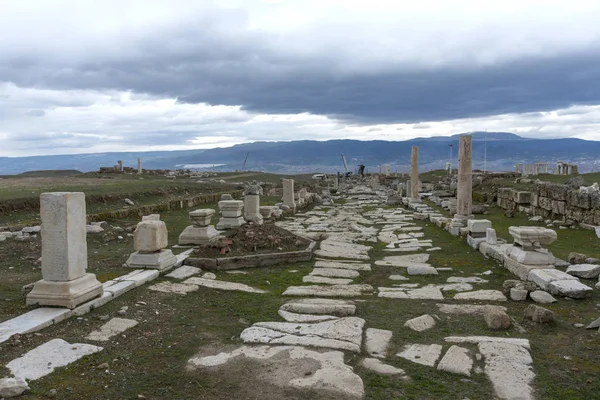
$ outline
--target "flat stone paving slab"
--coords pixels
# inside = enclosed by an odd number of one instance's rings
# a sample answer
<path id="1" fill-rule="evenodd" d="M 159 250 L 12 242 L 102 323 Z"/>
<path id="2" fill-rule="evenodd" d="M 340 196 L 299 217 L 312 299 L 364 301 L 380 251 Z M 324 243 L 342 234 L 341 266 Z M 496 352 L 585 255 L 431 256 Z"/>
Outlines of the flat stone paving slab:
<path id="1" fill-rule="evenodd" d="M 405 322 L 404 326 L 409 328 L 415 331 L 420 332 L 433 328 L 437 324 L 434 318 L 427 314 L 426 314 L 419 317 L 411 319 Z"/>
<path id="2" fill-rule="evenodd" d="M 192 277 L 181 283 L 191 285 L 196 285 L 208 288 L 231 291 L 240 291 L 252 293 L 267 293 L 267 291 L 255 288 L 244 284 L 217 280 L 200 278 L 196 277 Z"/>
<path id="3" fill-rule="evenodd" d="M 478 315 L 483 316 L 486 307 L 493 307 L 505 312 L 508 308 L 501 306 L 482 305 L 454 304 L 436 304 L 440 312 L 448 314 L 461 315 Z"/>
<path id="4" fill-rule="evenodd" d="M 533 361 L 527 349 L 521 346 L 508 343 L 496 342 L 481 342 L 478 347 L 480 352 L 483 356 L 485 363 L 484 372 L 492 383 L 495 393 L 499 398 L 508 400 L 510 399 L 535 400 L 533 384 L 535 376 L 533 369 Z"/>
<path id="5" fill-rule="evenodd" d="M 592 279 L 597 278 L 600 274 L 600 265 L 590 264 L 574 264 L 576 265 L 571 265 L 567 268 L 566 273 L 581 278 L 588 279 Z"/>
<path id="6" fill-rule="evenodd" d="M 261 365 L 273 363 L 268 374 L 260 374 L 258 379 L 265 379 L 269 383 L 279 387 L 301 389 L 305 389 L 311 392 L 323 393 L 323 398 L 333 398 L 345 400 L 358 400 L 364 398 L 364 386 L 361 378 L 348 366 L 344 362 L 344 353 L 340 351 L 331 351 L 321 352 L 297 346 L 261 346 L 243 346 L 231 352 L 218 354 L 213 356 L 194 357 L 189 360 L 188 364 L 194 368 L 210 368 L 245 359 L 261 360 Z M 256 384 L 260 384 L 260 380 L 257 380 Z"/>
<path id="7" fill-rule="evenodd" d="M 138 321 L 130 319 L 114 318 L 105 324 L 98 330 L 92 332 L 84 339 L 94 341 L 108 341 L 112 337 L 121 333 L 137 325 L 138 325 Z"/>
<path id="8" fill-rule="evenodd" d="M 578 281 L 574 280 L 558 280 L 548 283 L 548 289 L 552 295 L 559 295 L 576 299 L 583 299 L 591 296 L 593 292 L 592 288 Z"/>
<path id="9" fill-rule="evenodd" d="M 21 357 L 9 362 L 6 366 L 15 377 L 20 377 L 29 380 L 36 380 L 51 373 L 57 368 L 68 365 L 78 360 L 83 357 L 103 350 L 102 347 L 86 344 L 71 344 L 61 339 L 54 339 L 45 343 L 30 351 Z"/>
<path id="10" fill-rule="evenodd" d="M 412 265 L 407 268 L 407 274 L 412 276 L 417 275 L 437 275 L 439 274 L 437 270 L 433 267 L 429 265 Z"/>
<path id="11" fill-rule="evenodd" d="M 473 359 L 469 355 L 469 350 L 455 345 L 453 345 L 448 350 L 444 356 L 440 361 L 437 368 L 439 370 L 467 376 L 471 376 L 471 371 L 473 364 Z"/>
<path id="12" fill-rule="evenodd" d="M 497 290 L 477 290 L 479 291 L 457 293 L 454 297 L 455 300 L 471 300 L 494 301 L 508 301 L 505 295 L 501 292 Z"/>
<path id="13" fill-rule="evenodd" d="M 368 328 L 366 331 L 365 347 L 368 354 L 373 357 L 382 358 L 386 357 L 393 334 L 392 331 L 373 328 Z"/>
<path id="14" fill-rule="evenodd" d="M 497 337 L 487 336 L 448 336 L 450 337 L 445 337 L 445 341 L 451 343 L 466 343 L 477 344 L 486 342 L 499 343 L 505 343 L 509 344 L 523 347 L 530 350 L 530 345 L 529 340 L 520 338 Z"/>
<path id="15" fill-rule="evenodd" d="M 262 322 L 256 323 L 242 332 L 240 336 L 241 340 L 245 343 L 279 344 L 321 347 L 330 348 L 340 350 L 345 350 L 359 353 L 362 341 L 363 329 L 365 322 L 363 319 L 355 317 L 347 317 L 313 324 L 280 322 Z"/>
<path id="16" fill-rule="evenodd" d="M 185 279 L 198 274 L 201 272 L 201 269 L 196 267 L 191 266 L 183 266 L 178 268 L 172 272 L 164 276 L 166 277 L 176 279 Z"/>
<path id="17" fill-rule="evenodd" d="M 322 286 L 318 285 L 304 286 L 290 286 L 284 291 L 282 295 L 287 296 L 311 296 L 334 297 L 358 297 L 367 294 L 371 294 L 373 290 L 372 285 L 362 284 L 352 284 L 350 285 L 340 285 Z"/>
<path id="18" fill-rule="evenodd" d="M 361 363 L 363 367 L 369 370 L 378 374 L 385 375 L 405 375 L 405 371 L 401 369 L 384 363 L 380 360 L 376 358 L 365 358 Z"/>
<path id="19" fill-rule="evenodd" d="M 149 290 L 167 293 L 185 294 L 199 290 L 199 285 L 195 285 L 180 283 L 164 282 L 160 282 L 153 285 L 148 288 Z"/>
<path id="20" fill-rule="evenodd" d="M 309 314 L 317 314 L 321 315 L 325 314 L 329 314 L 341 317 L 355 315 L 356 307 L 352 301 L 331 299 L 311 298 L 313 299 L 302 299 L 292 300 L 284 304 L 280 308 L 280 310 L 296 313 Z"/>
<path id="21" fill-rule="evenodd" d="M 330 278 L 329 277 L 308 275 L 303 277 L 302 282 L 305 283 L 330 284 L 328 285 L 347 285 L 352 283 L 354 279 L 334 278 Z"/>
<path id="22" fill-rule="evenodd" d="M 396 288 L 379 287 L 378 297 L 384 298 L 407 299 L 437 300 L 443 300 L 444 297 L 440 289 L 436 287 L 427 287 L 414 289 Z"/>
<path id="23" fill-rule="evenodd" d="M 528 280 L 533 282 L 537 285 L 544 290 L 549 290 L 549 284 L 554 281 L 561 280 L 578 280 L 578 278 L 559 270 L 553 269 L 535 269 L 530 271 L 528 276 Z"/>
<path id="24" fill-rule="evenodd" d="M 71 310 L 62 308 L 56 308 L 45 307 L 35 309 L 12 319 L 0 323 L 0 343 L 4 342 L 10 338 L 13 334 L 22 334 L 36 331 L 68 318 L 71 314 Z"/>
<path id="25" fill-rule="evenodd" d="M 426 345 L 418 344 L 409 344 L 404 347 L 403 351 L 397 354 L 397 356 L 419 364 L 431 367 L 434 367 L 436 362 L 439 358 L 441 354 L 442 350 L 442 346 L 437 344 Z"/>
<path id="26" fill-rule="evenodd" d="M 325 261 L 319 260 L 315 262 L 314 267 L 327 268 L 332 268 L 352 270 L 359 271 L 371 271 L 371 267 L 370 264 L 360 263 L 343 262 L 329 261 Z"/>
<path id="27" fill-rule="evenodd" d="M 337 278 L 356 278 L 360 276 L 359 272 L 354 270 L 350 270 L 333 268 L 314 268 L 312 272 L 309 273 L 309 275 L 314 276 L 319 276 Z"/>
<path id="28" fill-rule="evenodd" d="M 279 315 L 288 322 L 298 322 L 302 323 L 317 322 L 321 322 L 340 318 L 332 315 L 313 315 L 309 314 L 295 313 L 279 309 L 278 312 Z"/>

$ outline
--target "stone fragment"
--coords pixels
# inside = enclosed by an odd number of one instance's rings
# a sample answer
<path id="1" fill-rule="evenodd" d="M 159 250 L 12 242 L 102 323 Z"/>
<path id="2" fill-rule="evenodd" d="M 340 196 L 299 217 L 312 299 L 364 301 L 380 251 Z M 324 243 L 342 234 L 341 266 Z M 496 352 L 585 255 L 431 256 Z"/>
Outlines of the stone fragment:
<path id="1" fill-rule="evenodd" d="M 331 268 L 314 268 L 312 272 L 308 275 L 314 276 L 318 276 L 338 278 L 356 278 L 360 276 L 359 272 L 354 270 L 341 269 Z"/>
<path id="2" fill-rule="evenodd" d="M 371 268 L 369 264 L 357 263 L 338 262 L 332 261 L 327 261 L 319 260 L 315 262 L 314 267 L 327 268 L 346 269 L 358 271 L 371 271 Z"/>
<path id="3" fill-rule="evenodd" d="M 26 381 L 20 377 L 15 378 L 6 378 L 0 379 L 0 398 L 6 398 L 6 399 L 20 396 L 26 391 L 30 389 Z"/>
<path id="4" fill-rule="evenodd" d="M 277 311 L 279 315 L 288 322 L 298 322 L 302 323 L 315 322 L 319 322 L 331 320 L 340 318 L 332 315 L 320 315 L 302 314 L 289 312 L 281 309 Z"/>
<path id="5" fill-rule="evenodd" d="M 37 331 L 67 318 L 71 315 L 71 310 L 58 308 L 43 307 L 35 309 L 0 323 L 0 343 L 4 342 L 9 339 L 12 335 L 19 334 L 23 334 Z"/>
<path id="6" fill-rule="evenodd" d="M 600 327 L 600 318 L 598 318 L 587 326 L 586 325 L 586 329 L 599 329 Z"/>
<path id="7" fill-rule="evenodd" d="M 565 272 L 576 277 L 587 279 L 591 279 L 596 278 L 600 275 L 600 265 L 590 264 L 576 264 L 574 265 L 570 265 Z"/>
<path id="8" fill-rule="evenodd" d="M 489 328 L 493 330 L 504 330 L 509 328 L 511 324 L 510 318 L 505 312 L 494 307 L 486 306 L 484 308 L 484 319 Z"/>
<path id="9" fill-rule="evenodd" d="M 354 281 L 351 279 L 335 278 L 331 278 L 320 276 L 307 275 L 303 277 L 302 282 L 307 283 L 327 284 L 330 285 L 347 285 L 352 283 Z"/>
<path id="10" fill-rule="evenodd" d="M 378 297 L 383 298 L 408 299 L 438 300 L 443 300 L 444 297 L 441 291 L 438 287 L 427 287 L 415 289 L 397 288 L 398 287 L 393 288 L 379 287 Z"/>
<path id="11" fill-rule="evenodd" d="M 528 351 L 524 347 L 508 343 L 486 341 L 479 343 L 479 350 L 485 361 L 485 366 L 484 371 L 492 383 L 495 393 L 499 398 L 509 400 L 517 399 L 522 400 L 534 400 L 534 396 L 533 381 L 535 377 L 532 366 L 533 361 Z"/>
<path id="12" fill-rule="evenodd" d="M 165 277 L 177 279 L 185 279 L 198 274 L 201 272 L 201 269 L 196 267 L 190 266 L 185 266 L 185 265 L 178 268 L 165 276 Z"/>
<path id="13" fill-rule="evenodd" d="M 507 301 L 507 299 L 502 292 L 495 290 L 481 290 L 477 291 L 457 293 L 454 297 L 455 300 L 473 300 L 496 301 Z"/>
<path id="14" fill-rule="evenodd" d="M 442 350 L 442 346 L 437 344 L 426 345 L 416 344 L 411 344 L 404 346 L 403 351 L 397 354 L 397 356 L 419 364 L 431 367 L 434 367 L 436 362 L 439 358 Z"/>
<path id="15" fill-rule="evenodd" d="M 532 304 L 525 309 L 524 314 L 525 318 L 532 320 L 534 322 L 542 324 L 545 323 L 550 323 L 554 321 L 554 313 L 551 311 L 542 307 Z"/>
<path id="16" fill-rule="evenodd" d="M 588 257 L 587 255 L 580 253 L 574 252 L 570 252 L 567 258 L 567 259 L 569 263 L 574 264 L 580 264 L 585 263 L 585 261 Z"/>
<path id="17" fill-rule="evenodd" d="M 408 275 L 438 275 L 438 271 L 434 267 L 428 266 L 408 266 L 407 271 Z"/>
<path id="18" fill-rule="evenodd" d="M 547 292 L 538 290 L 538 291 L 531 292 L 529 295 L 531 299 L 537 303 L 546 304 L 548 304 L 553 303 L 557 301 L 553 296 L 548 293 Z"/>
<path id="19" fill-rule="evenodd" d="M 430 329 L 434 327 L 436 323 L 434 319 L 429 315 L 426 314 L 419 317 L 411 319 L 405 322 L 404 326 L 409 328 L 415 331 L 420 332 Z"/>
<path id="20" fill-rule="evenodd" d="M 248 360 L 261 360 L 261 363 L 266 363 L 271 370 L 268 374 L 262 374 L 259 376 L 269 384 L 285 388 L 308 390 L 307 398 L 316 392 L 318 398 L 339 398 L 357 400 L 364 399 L 364 387 L 361 378 L 353 372 L 351 367 L 344 364 L 344 353 L 340 351 L 332 351 L 320 352 L 296 346 L 243 346 L 229 353 L 222 353 L 212 356 L 197 356 L 189 360 L 189 366 L 207 368 L 219 366 L 228 363 L 240 358 Z M 280 368 L 281 365 L 289 366 L 299 361 L 304 365 L 313 366 L 307 371 L 306 366 L 300 369 Z M 260 381 L 254 383 L 260 385 Z"/>
<path id="21" fill-rule="evenodd" d="M 554 230 L 541 227 L 529 226 L 511 226 L 509 229 L 509 233 L 514 239 L 514 241 L 523 247 L 538 247 L 550 245 L 557 239 L 557 234 Z"/>
<path id="22" fill-rule="evenodd" d="M 372 285 L 362 284 L 353 284 L 349 285 L 341 285 L 321 286 L 317 285 L 307 286 L 290 286 L 284 291 L 282 295 L 287 296 L 310 296 L 333 297 L 356 297 L 372 293 L 373 289 Z"/>
<path id="23" fill-rule="evenodd" d="M 231 291 L 241 291 L 251 293 L 267 293 L 267 291 L 248 286 L 244 284 L 224 281 L 210 279 L 206 279 L 197 277 L 192 277 L 181 283 L 188 285 L 196 285 L 208 288 Z"/>
<path id="24" fill-rule="evenodd" d="M 440 312 L 448 314 L 461 315 L 478 315 L 483 316 L 486 307 L 493 307 L 501 311 L 505 312 L 508 308 L 502 306 L 486 305 L 482 305 L 454 304 L 436 304 Z"/>
<path id="25" fill-rule="evenodd" d="M 477 277 L 450 277 L 445 280 L 449 283 L 487 283 L 490 281 Z"/>
<path id="26" fill-rule="evenodd" d="M 343 300 L 325 299 L 313 298 L 311 299 L 301 299 L 289 301 L 281 306 L 280 310 L 296 313 L 311 314 L 317 314 L 321 315 L 326 314 L 330 314 L 341 317 L 355 315 L 356 307 L 352 301 Z"/>
<path id="27" fill-rule="evenodd" d="M 113 318 L 104 325 L 98 330 L 91 332 L 86 338 L 86 340 L 97 341 L 108 341 L 112 337 L 125 331 L 137 325 L 138 323 L 137 321 L 129 319 Z"/>
<path id="28" fill-rule="evenodd" d="M 203 279 L 207 279 L 212 280 L 216 279 L 216 275 L 214 273 L 208 272 L 206 274 L 205 272 L 202 276 Z"/>
<path id="29" fill-rule="evenodd" d="M 530 271 L 528 279 L 536 284 L 544 290 L 549 290 L 549 286 L 551 282 L 559 280 L 579 280 L 577 278 L 559 270 L 553 269 L 535 269 Z"/>
<path id="30" fill-rule="evenodd" d="M 438 370 L 468 376 L 470 376 L 473 363 L 473 359 L 469 356 L 469 352 L 467 349 L 454 345 L 452 345 L 440 361 L 437 367 Z"/>
<path id="31" fill-rule="evenodd" d="M 390 275 L 389 279 L 391 280 L 400 281 L 407 281 L 410 279 L 408 278 L 407 278 L 402 275 Z"/>
<path id="32" fill-rule="evenodd" d="M 547 286 L 550 293 L 554 295 L 560 295 L 576 299 L 582 299 L 590 297 L 593 293 L 593 289 L 585 285 L 578 281 L 574 280 L 557 280 L 552 282 Z"/>
<path id="33" fill-rule="evenodd" d="M 164 221 L 146 220 L 139 223 L 134 233 L 134 250 L 146 253 L 150 253 L 158 251 L 167 247 L 168 243 L 168 234 L 166 225 Z"/>
<path id="34" fill-rule="evenodd" d="M 527 298 L 528 292 L 526 289 L 512 288 L 510 290 L 510 296 L 513 301 L 525 301 Z"/>
<path id="35" fill-rule="evenodd" d="M 365 346 L 367 352 L 370 356 L 380 358 L 385 358 L 393 335 L 392 331 L 372 328 L 368 328 L 366 331 L 366 335 Z"/>
<path id="36" fill-rule="evenodd" d="M 57 368 L 68 365 L 87 355 L 101 351 L 104 348 L 87 344 L 70 344 L 61 339 L 54 339 L 41 345 L 30 351 L 23 356 L 9 362 L 6 366 L 14 376 L 29 380 L 36 380 L 51 373 Z"/>
<path id="37" fill-rule="evenodd" d="M 405 371 L 399 368 L 394 367 L 384 363 L 380 360 L 376 358 L 365 358 L 361 363 L 363 367 L 373 372 L 383 375 L 405 375 Z"/>
<path id="38" fill-rule="evenodd" d="M 150 290 L 167 293 L 185 294 L 196 291 L 199 289 L 198 285 L 186 284 L 182 283 L 162 282 L 158 283 L 148 287 L 149 291 Z"/>

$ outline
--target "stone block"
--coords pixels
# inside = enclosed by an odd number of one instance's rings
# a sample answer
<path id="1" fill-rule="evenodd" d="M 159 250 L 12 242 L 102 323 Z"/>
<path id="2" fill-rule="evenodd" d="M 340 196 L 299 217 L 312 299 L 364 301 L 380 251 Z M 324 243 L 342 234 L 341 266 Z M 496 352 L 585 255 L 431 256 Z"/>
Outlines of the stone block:
<path id="1" fill-rule="evenodd" d="M 444 356 L 440 361 L 437 367 L 438 370 L 468 376 L 470 376 L 473 363 L 473 359 L 471 358 L 467 349 L 454 345 L 448 349 L 448 350 Z"/>
<path id="2" fill-rule="evenodd" d="M 206 246 L 216 242 L 219 237 L 219 232 L 212 226 L 200 226 L 192 225 L 185 228 L 183 232 L 180 235 L 178 241 L 179 245 L 195 245 Z"/>
<path id="3" fill-rule="evenodd" d="M 577 281 L 578 279 L 566 273 L 556 269 L 535 269 L 531 271 L 530 270 L 527 280 L 532 281 L 544 290 L 549 290 L 549 286 L 551 282 L 556 281 L 572 280 Z"/>
<path id="4" fill-rule="evenodd" d="M 88 273 L 80 277 L 69 281 L 55 281 L 41 280 L 37 282 L 31 292 L 27 295 L 26 302 L 27 305 L 44 305 L 70 308 L 71 309 L 102 294 L 102 285 L 96 278 L 94 274 Z"/>
<path id="5" fill-rule="evenodd" d="M 155 252 L 167 247 L 168 243 L 168 234 L 166 225 L 164 221 L 147 220 L 138 223 L 136 230 L 134 232 L 134 250 L 141 252 Z"/>
<path id="6" fill-rule="evenodd" d="M 521 204 L 527 204 L 527 205 L 531 203 L 532 194 L 531 192 L 521 191 L 518 191 L 514 193 L 513 201 L 516 203 Z"/>
<path id="7" fill-rule="evenodd" d="M 485 238 L 486 243 L 490 244 L 491 245 L 496 245 L 497 243 L 497 234 L 495 229 L 491 228 L 487 228 L 486 230 L 486 234 Z"/>
<path id="8" fill-rule="evenodd" d="M 479 248 L 480 244 L 486 242 L 486 237 L 475 238 L 470 235 L 468 235 L 467 238 L 467 244 L 476 250 Z"/>
<path id="9" fill-rule="evenodd" d="M 213 209 L 199 209 L 189 212 L 189 217 L 191 221 L 192 221 L 194 225 L 202 227 L 210 225 L 212 217 L 215 212 Z"/>
<path id="10" fill-rule="evenodd" d="M 557 280 L 553 281 L 548 284 L 548 289 L 552 295 L 560 295 L 576 299 L 582 299 L 590 297 L 593 293 L 593 289 L 587 286 L 576 280 L 568 279 L 570 280 Z"/>
<path id="11" fill-rule="evenodd" d="M 545 323 L 550 323 L 554 321 L 554 313 L 551 311 L 542 307 L 532 304 L 527 307 L 524 311 L 524 317 L 531 320 L 534 322 L 542 324 Z"/>
<path id="12" fill-rule="evenodd" d="M 509 229 L 509 233 L 514 239 L 514 241 L 524 247 L 537 247 L 550 245 L 552 243 L 557 239 L 557 234 L 555 230 L 540 227 L 526 226 L 511 226 Z"/>
<path id="13" fill-rule="evenodd" d="M 532 300 L 538 303 L 547 304 L 553 303 L 557 301 L 556 300 L 553 296 L 546 292 L 544 291 L 538 290 L 530 293 L 530 296 Z"/>
<path id="14" fill-rule="evenodd" d="M 152 253 L 142 253 L 138 252 L 132 253 L 126 263 L 127 266 L 133 268 L 142 268 L 157 269 L 161 271 L 167 270 L 175 265 L 178 260 L 171 250 L 164 249 L 160 251 Z"/>
<path id="15" fill-rule="evenodd" d="M 470 232 L 485 233 L 487 229 L 492 227 L 491 221 L 484 219 L 471 219 L 467 221 L 467 226 Z"/>
<path id="16" fill-rule="evenodd" d="M 514 301 L 525 301 L 527 298 L 528 292 L 526 289 L 522 289 L 514 287 L 510 289 L 510 298 Z"/>
<path id="17" fill-rule="evenodd" d="M 239 216 L 234 218 L 235 217 L 222 217 L 219 221 L 216 227 L 219 230 L 225 230 L 234 228 L 238 228 L 244 224 L 246 223 L 243 216 Z"/>
<path id="18" fill-rule="evenodd" d="M 519 261 L 514 260 L 509 257 L 505 256 L 504 259 L 504 267 L 522 280 L 527 280 L 531 271 L 544 269 L 542 270 L 555 269 L 554 265 L 528 265 L 517 262 Z"/>
<path id="19" fill-rule="evenodd" d="M 504 330 L 509 328 L 511 324 L 510 317 L 502 310 L 492 306 L 484 306 L 484 319 L 489 328 L 493 330 Z"/>
<path id="20" fill-rule="evenodd" d="M 544 252 L 529 250 L 525 250 L 521 247 L 517 246 L 512 246 L 508 253 L 508 257 L 520 263 L 527 265 L 553 265 L 555 261 L 553 254 L 549 252 Z"/>
<path id="21" fill-rule="evenodd" d="M 567 268 L 566 273 L 567 273 L 576 277 L 587 279 L 591 279 L 596 278 L 600 275 L 600 265 L 590 264 L 575 264 L 577 265 L 572 265 Z"/>

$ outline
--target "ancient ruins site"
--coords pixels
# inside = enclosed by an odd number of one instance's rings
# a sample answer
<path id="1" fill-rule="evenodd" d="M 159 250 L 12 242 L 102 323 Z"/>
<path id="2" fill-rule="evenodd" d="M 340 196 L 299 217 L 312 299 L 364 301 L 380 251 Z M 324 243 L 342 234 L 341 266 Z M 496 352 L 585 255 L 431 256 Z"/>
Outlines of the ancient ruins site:
<path id="1" fill-rule="evenodd" d="M 64 182 L 41 180 L 27 202 L 15 178 L 1 190 L 5 223 L 0 229 L 0 398 L 47 399 L 500 399 L 598 399 L 600 383 L 600 193 L 597 185 L 586 181 L 597 175 L 564 175 L 564 164 L 556 175 L 548 175 L 548 166 L 517 166 L 517 173 L 485 174 L 473 170 L 471 136 L 460 137 L 458 170 L 419 172 L 419 147 L 412 147 L 410 174 L 392 173 L 385 165 L 381 173 L 329 176 L 280 176 L 257 173 L 199 174 L 184 172 L 160 174 L 119 168 Z"/>

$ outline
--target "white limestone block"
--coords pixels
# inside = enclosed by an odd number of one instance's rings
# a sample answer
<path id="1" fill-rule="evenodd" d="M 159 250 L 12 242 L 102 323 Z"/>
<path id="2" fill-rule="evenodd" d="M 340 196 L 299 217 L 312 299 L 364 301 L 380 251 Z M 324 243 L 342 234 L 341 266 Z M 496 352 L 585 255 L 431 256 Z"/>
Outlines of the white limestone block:
<path id="1" fill-rule="evenodd" d="M 548 293 L 544 291 L 538 290 L 539 291 L 534 291 L 529 294 L 530 297 L 534 302 L 544 304 L 548 304 L 553 303 L 557 301 L 553 296 Z"/>
<path id="2" fill-rule="evenodd" d="M 150 290 L 166 293 L 173 293 L 185 295 L 185 294 L 199 290 L 199 285 L 188 284 L 182 283 L 162 282 L 153 285 L 147 288 Z"/>
<path id="3" fill-rule="evenodd" d="M 410 344 L 405 346 L 404 347 L 403 351 L 396 355 L 410 361 L 426 366 L 433 367 L 439 358 L 442 350 L 442 346 L 437 344 L 426 345 L 416 344 Z"/>
<path id="4" fill-rule="evenodd" d="M 548 289 L 552 295 L 560 295 L 576 299 L 583 299 L 591 296 L 594 290 L 578 281 L 574 280 L 556 280 L 548 283 Z"/>
<path id="5" fill-rule="evenodd" d="M 138 321 L 132 320 L 131 319 L 113 318 L 105 324 L 98 330 L 92 332 L 84 339 L 94 341 L 108 341 L 112 337 L 121 333 L 137 325 L 138 325 Z"/>
<path id="6" fill-rule="evenodd" d="M 302 282 L 305 283 L 327 284 L 330 285 L 347 285 L 352 283 L 353 279 L 336 278 L 332 278 L 321 276 L 307 275 L 302 278 Z"/>
<path id="7" fill-rule="evenodd" d="M 36 380 L 51 373 L 57 368 L 68 365 L 87 355 L 102 351 L 102 347 L 86 344 L 70 344 L 61 339 L 54 339 L 45 343 L 30 351 L 23 356 L 9 362 L 6 366 L 14 376 L 29 380 Z"/>
<path id="8" fill-rule="evenodd" d="M 192 277 L 182 282 L 183 284 L 203 286 L 204 287 L 222 290 L 235 291 L 240 291 L 252 293 L 266 293 L 268 292 L 263 290 L 254 288 L 244 284 L 224 281 L 207 279 L 200 278 L 196 277 Z"/>
<path id="9" fill-rule="evenodd" d="M 185 279 L 198 274 L 201 272 L 201 269 L 196 267 L 183 265 L 185 266 L 183 266 L 178 268 L 172 272 L 164 276 L 166 277 L 176 279 Z"/>
<path id="10" fill-rule="evenodd" d="M 507 299 L 502 292 L 495 290 L 477 290 L 479 291 L 457 293 L 454 297 L 455 300 L 473 300 L 496 301 L 507 301 Z"/>
<path id="11" fill-rule="evenodd" d="M 561 280 L 578 280 L 578 278 L 556 269 L 535 269 L 530 271 L 528 276 L 528 280 L 533 282 L 537 285 L 544 290 L 549 290 L 549 285 L 552 281 Z"/>
<path id="12" fill-rule="evenodd" d="M 491 221 L 484 219 L 469 219 L 467 222 L 467 226 L 469 231 L 471 232 L 478 233 L 486 233 L 487 229 L 492 227 Z"/>
<path id="13" fill-rule="evenodd" d="M 372 285 L 362 284 L 352 284 L 350 285 L 341 285 L 321 286 L 317 285 L 307 286 L 291 286 L 286 289 L 282 295 L 285 296 L 311 296 L 334 297 L 358 297 L 366 294 L 370 294 L 374 291 Z"/>
<path id="14" fill-rule="evenodd" d="M 376 358 L 364 358 L 361 364 L 366 369 L 381 375 L 405 375 L 405 371 L 401 369 L 384 363 L 380 360 Z"/>
<path id="15" fill-rule="evenodd" d="M 139 223 L 134 233 L 134 250 L 141 252 L 155 252 L 167 247 L 168 243 L 168 234 L 166 225 L 164 221 L 146 220 Z"/>
<path id="16" fill-rule="evenodd" d="M 23 334 L 37 331 L 68 318 L 71 314 L 71 310 L 60 308 L 37 308 L 13 318 L 0 323 L 0 343 L 4 342 L 10 338 L 13 334 Z"/>
<path id="17" fill-rule="evenodd" d="M 435 320 L 430 315 L 426 314 L 419 317 L 411 319 L 405 322 L 404 326 L 409 328 L 415 331 L 420 332 L 433 328 L 436 324 Z"/>
<path id="18" fill-rule="evenodd" d="M 312 272 L 308 275 L 314 276 L 318 276 L 338 278 L 356 278 L 360 276 L 358 271 L 342 269 L 330 268 L 314 268 Z"/>
<path id="19" fill-rule="evenodd" d="M 469 355 L 468 349 L 453 345 L 449 349 L 439 363 L 437 368 L 438 370 L 468 376 L 470 376 L 473 363 L 473 359 Z"/>
<path id="20" fill-rule="evenodd" d="M 318 315 L 304 314 L 289 312 L 281 309 L 277 312 L 282 318 L 288 322 L 296 322 L 301 323 L 318 322 L 327 321 L 340 318 L 332 315 Z"/>
<path id="21" fill-rule="evenodd" d="M 392 331 L 373 328 L 367 328 L 366 333 L 365 347 L 367 352 L 370 356 L 380 358 L 385 358 L 393 335 Z"/>
<path id="22" fill-rule="evenodd" d="M 341 317 L 355 315 L 356 307 L 352 301 L 344 300 L 313 298 L 311 299 L 304 299 L 292 300 L 284 304 L 280 308 L 280 310 L 297 313 L 310 314 L 330 314 Z"/>
<path id="23" fill-rule="evenodd" d="M 534 392 L 533 383 L 535 376 L 533 369 L 533 361 L 527 349 L 521 346 L 507 343 L 491 342 L 481 342 L 479 345 L 479 350 L 485 361 L 485 366 L 484 371 L 492 383 L 495 392 L 498 397 L 502 399 L 513 399 L 532 400 L 536 398 Z"/>
<path id="24" fill-rule="evenodd" d="M 408 275 L 438 275 L 438 271 L 434 267 L 428 266 L 408 266 L 407 271 Z"/>
<path id="25" fill-rule="evenodd" d="M 590 264 L 574 264 L 576 265 L 571 265 L 567 268 L 566 273 L 581 278 L 587 279 L 591 279 L 596 278 L 600 276 L 600 265 Z"/>
<path id="26" fill-rule="evenodd" d="M 325 268 L 347 269 L 351 270 L 360 271 L 371 271 L 371 268 L 369 264 L 359 263 L 339 262 L 333 261 L 329 261 L 319 260 L 315 262 L 314 267 Z"/>

